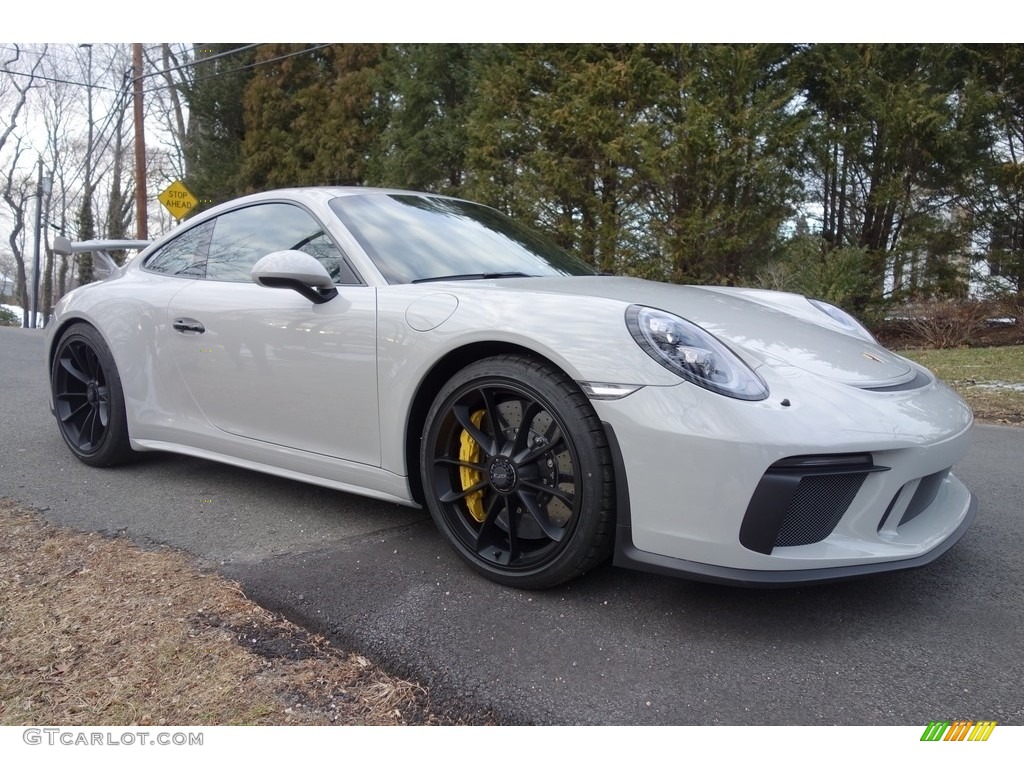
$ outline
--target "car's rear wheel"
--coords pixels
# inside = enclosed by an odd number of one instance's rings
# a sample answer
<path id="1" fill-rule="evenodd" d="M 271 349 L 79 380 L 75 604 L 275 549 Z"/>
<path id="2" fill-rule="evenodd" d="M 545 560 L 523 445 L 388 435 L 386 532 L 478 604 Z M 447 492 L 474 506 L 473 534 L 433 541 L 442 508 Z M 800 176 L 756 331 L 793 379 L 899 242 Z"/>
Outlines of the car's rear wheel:
<path id="1" fill-rule="evenodd" d="M 90 325 L 76 324 L 65 331 L 57 345 L 51 373 L 52 395 L 61 436 L 78 459 L 92 466 L 110 466 L 127 460 L 131 455 L 122 388 L 113 358 L 101 335 Z"/>
<path id="2" fill-rule="evenodd" d="M 611 552 L 614 529 L 614 480 L 605 433 L 588 399 L 570 378 L 552 365 L 520 356 L 486 358 L 463 369 L 442 388 L 428 413 L 421 445 L 420 467 L 427 504 L 439 529 L 467 564 L 494 581 L 523 588 L 547 588 L 575 577 L 601 563 Z"/>

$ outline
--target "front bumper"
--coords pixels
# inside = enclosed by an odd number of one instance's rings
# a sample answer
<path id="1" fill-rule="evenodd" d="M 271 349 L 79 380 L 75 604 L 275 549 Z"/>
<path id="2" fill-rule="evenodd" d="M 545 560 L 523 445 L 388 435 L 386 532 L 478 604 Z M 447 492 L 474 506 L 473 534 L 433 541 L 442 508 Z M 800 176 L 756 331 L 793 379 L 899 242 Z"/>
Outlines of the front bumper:
<path id="1" fill-rule="evenodd" d="M 620 400 L 596 403 L 615 455 L 619 512 L 615 564 L 713 582 L 753 586 L 811 584 L 918 567 L 937 559 L 962 537 L 976 513 L 977 501 L 949 469 L 967 453 L 971 412 L 955 394 L 938 382 L 910 392 L 872 392 L 810 378 L 800 371 L 769 372 L 773 396 L 759 404 L 734 401 L 686 384 L 673 387 L 648 387 Z M 830 498 L 815 499 L 815 481 L 799 482 L 806 475 L 839 475 L 860 471 L 854 482 L 831 483 L 831 477 L 814 477 L 840 489 Z M 798 457 L 812 458 L 811 467 L 823 456 L 836 458 L 841 465 L 866 461 L 868 466 L 804 468 Z"/>
<path id="2" fill-rule="evenodd" d="M 933 562 L 957 543 L 973 522 L 977 507 L 977 499 L 972 495 L 970 507 L 962 523 L 944 543 L 924 555 L 906 560 L 892 561 L 851 566 L 837 566 L 825 568 L 781 571 L 761 571 L 717 566 L 692 562 L 641 551 L 633 546 L 628 524 L 617 526 L 614 560 L 615 565 L 637 570 L 673 576 L 682 576 L 698 581 L 753 588 L 768 588 L 792 586 L 808 586 L 921 567 Z"/>

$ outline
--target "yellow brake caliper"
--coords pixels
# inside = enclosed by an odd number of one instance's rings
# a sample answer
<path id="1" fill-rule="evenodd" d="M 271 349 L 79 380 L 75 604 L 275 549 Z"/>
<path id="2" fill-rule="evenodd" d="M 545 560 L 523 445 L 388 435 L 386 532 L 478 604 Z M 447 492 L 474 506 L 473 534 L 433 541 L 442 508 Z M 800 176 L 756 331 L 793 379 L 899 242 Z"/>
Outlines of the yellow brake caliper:
<path id="1" fill-rule="evenodd" d="M 481 449 L 479 445 L 465 429 L 461 432 L 459 458 L 461 462 L 480 463 Z M 485 514 L 483 506 L 483 489 L 468 495 L 465 499 L 469 513 L 477 522 L 484 522 Z M 460 480 L 464 491 L 480 482 L 482 473 L 469 467 L 460 467 Z M 485 411 L 479 410 L 471 415 L 471 421 L 477 428 L 481 425 Z"/>

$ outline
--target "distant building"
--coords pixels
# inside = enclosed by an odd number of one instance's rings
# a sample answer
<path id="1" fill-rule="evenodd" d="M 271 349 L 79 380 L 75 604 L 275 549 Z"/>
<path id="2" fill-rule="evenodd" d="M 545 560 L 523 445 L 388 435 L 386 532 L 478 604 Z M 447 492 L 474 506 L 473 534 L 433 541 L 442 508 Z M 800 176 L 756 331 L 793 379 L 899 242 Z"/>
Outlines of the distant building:
<path id="1" fill-rule="evenodd" d="M 16 281 L 11 277 L 1 272 L 0 273 L 0 298 L 6 299 L 10 299 L 14 298 Z"/>

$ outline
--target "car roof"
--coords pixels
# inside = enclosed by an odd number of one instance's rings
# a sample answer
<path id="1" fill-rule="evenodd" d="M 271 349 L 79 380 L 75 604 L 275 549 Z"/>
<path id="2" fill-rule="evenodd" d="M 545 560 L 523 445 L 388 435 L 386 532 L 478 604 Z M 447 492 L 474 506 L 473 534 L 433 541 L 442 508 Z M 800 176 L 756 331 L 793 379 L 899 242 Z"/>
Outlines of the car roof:
<path id="1" fill-rule="evenodd" d="M 227 202 L 232 204 L 247 200 L 256 200 L 270 198 L 293 197 L 303 199 L 315 199 L 319 201 L 326 201 L 337 197 L 356 196 L 380 194 L 394 194 L 424 196 L 434 197 L 439 196 L 429 192 L 392 188 L 388 188 L 353 186 L 311 186 L 309 187 L 292 187 L 269 190 L 237 198 Z"/>
<path id="2" fill-rule="evenodd" d="M 412 195 L 424 197 L 447 197 L 445 196 L 427 192 L 393 188 L 350 186 L 309 186 L 273 189 L 233 198 L 204 211 L 186 223 L 199 222 L 233 208 L 263 201 L 280 200 L 292 200 L 326 205 L 333 198 L 382 194 L 389 195 Z"/>

